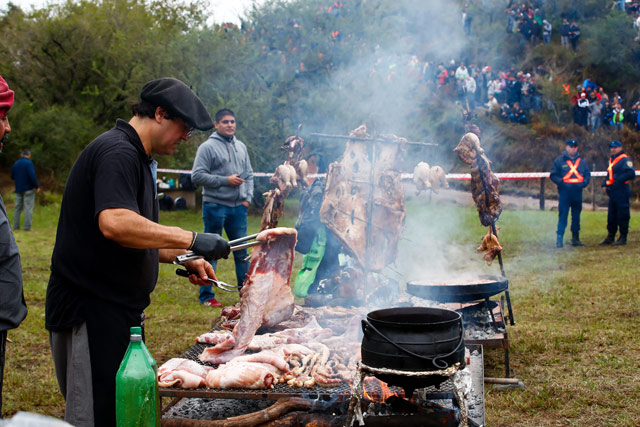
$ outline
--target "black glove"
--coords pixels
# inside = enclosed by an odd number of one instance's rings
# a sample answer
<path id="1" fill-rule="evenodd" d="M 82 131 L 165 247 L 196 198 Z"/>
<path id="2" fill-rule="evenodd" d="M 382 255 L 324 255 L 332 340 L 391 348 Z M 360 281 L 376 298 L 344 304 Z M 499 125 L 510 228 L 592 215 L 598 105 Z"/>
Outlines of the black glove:
<path id="1" fill-rule="evenodd" d="M 195 253 L 204 257 L 208 261 L 217 260 L 221 258 L 228 258 L 230 251 L 230 244 L 218 234 L 210 233 L 198 233 L 195 237 L 191 250 Z"/>

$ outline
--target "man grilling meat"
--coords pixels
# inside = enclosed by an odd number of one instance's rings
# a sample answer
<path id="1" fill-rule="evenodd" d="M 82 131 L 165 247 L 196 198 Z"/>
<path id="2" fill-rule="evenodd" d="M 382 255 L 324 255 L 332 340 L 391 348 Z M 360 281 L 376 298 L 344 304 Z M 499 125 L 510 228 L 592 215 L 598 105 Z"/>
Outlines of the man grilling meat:
<path id="1" fill-rule="evenodd" d="M 556 248 L 563 248 L 563 239 L 567 224 L 569 210 L 571 210 L 571 229 L 572 235 L 571 246 L 584 246 L 579 237 L 580 225 L 580 215 L 582 208 L 582 194 L 583 188 L 587 187 L 590 181 L 590 171 L 586 161 L 583 161 L 578 152 L 578 142 L 574 139 L 566 141 L 566 148 L 562 155 L 556 158 L 551 169 L 550 178 L 558 187 L 559 199 L 558 218 Z"/>
<path id="2" fill-rule="evenodd" d="M 191 275 L 190 282 L 203 286 L 209 277 L 215 278 L 215 273 L 207 261 L 226 257 L 230 252 L 229 244 L 217 234 L 197 233 L 174 227 L 158 225 L 158 202 L 156 188 L 156 163 L 151 154 L 172 155 L 182 140 L 187 141 L 193 128 L 204 130 L 214 127 L 210 117 L 201 101 L 187 85 L 173 78 L 162 78 L 146 83 L 142 89 L 139 102 L 132 107 L 133 115 L 129 122 L 118 120 L 114 128 L 99 136 L 82 151 L 70 173 L 63 197 L 46 298 L 45 326 L 50 332 L 50 340 L 59 386 L 66 400 L 65 420 L 76 426 L 115 425 L 115 377 L 129 342 L 129 327 L 142 325 L 143 310 L 147 307 L 158 276 L 158 262 L 172 262 L 177 256 L 190 250 L 205 257 L 186 264 L 187 269 L 198 273 L 201 279 Z"/>

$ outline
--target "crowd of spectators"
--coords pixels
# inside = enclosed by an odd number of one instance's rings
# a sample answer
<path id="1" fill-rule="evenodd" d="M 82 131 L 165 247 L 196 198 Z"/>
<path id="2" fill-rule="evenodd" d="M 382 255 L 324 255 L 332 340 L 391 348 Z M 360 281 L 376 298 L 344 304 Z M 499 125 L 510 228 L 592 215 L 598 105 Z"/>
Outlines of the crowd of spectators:
<path id="1" fill-rule="evenodd" d="M 640 130 L 640 117 L 638 113 L 640 109 L 640 101 L 634 102 L 628 113 L 623 106 L 623 98 L 615 91 L 611 97 L 599 86 L 588 77 L 578 89 L 571 99 L 574 123 L 584 127 L 585 129 L 594 133 L 599 129 L 612 130 L 622 130 L 626 123 L 629 128 L 637 131 Z"/>
<path id="2" fill-rule="evenodd" d="M 435 67 L 427 62 L 423 69 L 423 75 L 427 84 L 438 88 L 442 93 L 447 94 L 461 102 L 465 110 L 472 111 L 478 106 L 487 108 L 490 113 L 499 116 L 503 121 L 523 124 L 528 122 L 531 115 L 540 112 L 542 107 L 542 101 L 541 94 L 537 88 L 535 74 L 540 73 L 544 75 L 545 71 L 539 67 L 533 74 L 512 68 L 508 70 L 497 71 L 488 65 L 465 64 L 452 61 L 447 65 L 440 63 Z"/>
<path id="3" fill-rule="evenodd" d="M 545 17 L 544 10 L 538 7 L 533 2 L 526 2 L 516 5 L 509 5 L 506 10 L 507 20 L 507 24 L 506 29 L 507 33 L 519 33 L 522 37 L 522 44 L 527 43 L 536 44 L 542 42 L 546 44 L 550 43 L 553 30 L 553 25 Z M 575 53 L 576 52 L 581 33 L 580 27 L 574 19 L 570 21 L 564 18 L 560 28 L 561 46 L 568 49 L 570 45 Z"/>

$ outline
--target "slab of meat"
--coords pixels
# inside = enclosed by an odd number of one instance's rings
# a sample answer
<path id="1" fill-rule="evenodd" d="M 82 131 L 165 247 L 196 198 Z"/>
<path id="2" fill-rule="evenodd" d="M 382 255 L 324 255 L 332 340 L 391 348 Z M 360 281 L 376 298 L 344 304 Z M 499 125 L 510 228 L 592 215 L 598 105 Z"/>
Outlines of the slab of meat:
<path id="1" fill-rule="evenodd" d="M 230 349 L 234 347 L 235 343 L 235 337 L 229 332 L 225 332 L 217 331 L 203 334 L 196 338 L 197 342 L 205 344 L 212 344 L 219 347 L 222 350 Z"/>
<path id="2" fill-rule="evenodd" d="M 463 136 L 458 146 L 454 149 L 461 161 L 470 165 L 471 169 L 471 191 L 473 199 L 476 204 L 481 223 L 485 226 L 489 226 L 493 223 L 498 220 L 502 209 L 498 189 L 499 181 L 496 175 L 491 171 L 490 162 L 480 145 L 479 137 L 475 134 L 470 132 Z"/>
<path id="3" fill-rule="evenodd" d="M 206 386 L 210 388 L 217 388 L 226 389 L 230 388 L 247 389 L 264 389 L 273 388 L 274 376 L 269 368 L 260 363 L 250 362 L 238 362 L 236 363 L 228 363 L 210 371 L 207 375 L 205 381 Z"/>
<path id="4" fill-rule="evenodd" d="M 273 326 L 291 317 L 295 307 L 293 296 L 290 289 L 289 281 L 292 269 L 297 233 L 295 229 L 285 228 L 276 228 L 262 231 L 255 240 L 267 242 L 254 248 L 251 257 L 251 262 L 245 283 L 241 292 L 241 317 L 233 332 L 235 340 L 234 349 L 221 351 L 219 346 L 208 348 L 199 356 L 201 361 L 217 364 L 225 363 L 237 356 L 243 354 L 260 326 Z"/>
<path id="5" fill-rule="evenodd" d="M 163 364 L 158 370 L 158 383 L 160 387 L 170 387 L 175 386 L 187 389 L 200 387 L 204 385 L 206 376 L 213 368 L 201 365 L 191 360 L 180 358 L 173 358 Z"/>
<path id="6" fill-rule="evenodd" d="M 246 362 L 255 362 L 269 364 L 273 366 L 279 370 L 285 372 L 289 371 L 289 367 L 283 356 L 272 351 L 264 350 L 257 353 L 249 354 L 245 354 L 241 356 L 235 357 L 231 363 Z"/>
<path id="7" fill-rule="evenodd" d="M 326 189 L 320 212 L 321 220 L 342 244 L 357 260 L 361 267 L 377 272 L 396 259 L 397 245 L 403 231 L 405 215 L 405 205 L 400 169 L 403 139 L 394 136 L 384 137 L 390 142 L 380 142 L 349 140 L 342 159 L 339 163 L 332 163 L 329 167 Z M 349 134 L 352 138 L 370 138 L 363 124 Z M 372 163 L 369 151 L 374 143 L 376 156 Z"/>
<path id="8" fill-rule="evenodd" d="M 333 335 L 333 331 L 328 328 L 321 328 L 314 319 L 313 323 L 302 328 L 292 328 L 272 333 L 268 333 L 254 336 L 248 346 L 248 350 L 265 350 L 274 348 L 284 344 L 302 344 L 310 342 L 319 342 Z"/>

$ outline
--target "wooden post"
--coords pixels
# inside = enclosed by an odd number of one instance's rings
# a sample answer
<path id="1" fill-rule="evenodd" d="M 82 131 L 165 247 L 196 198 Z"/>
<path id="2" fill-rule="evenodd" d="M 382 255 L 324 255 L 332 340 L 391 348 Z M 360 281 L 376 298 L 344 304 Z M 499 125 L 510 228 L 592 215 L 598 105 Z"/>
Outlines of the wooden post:
<path id="1" fill-rule="evenodd" d="M 540 181 L 540 200 L 539 202 L 540 210 L 545 210 L 545 179 L 543 176 Z"/>
<path id="2" fill-rule="evenodd" d="M 595 211 L 596 209 L 596 191 L 595 180 L 592 176 L 591 178 L 592 190 L 592 210 Z M 593 162 L 592 169 L 593 170 L 595 170 L 596 165 Z"/>

